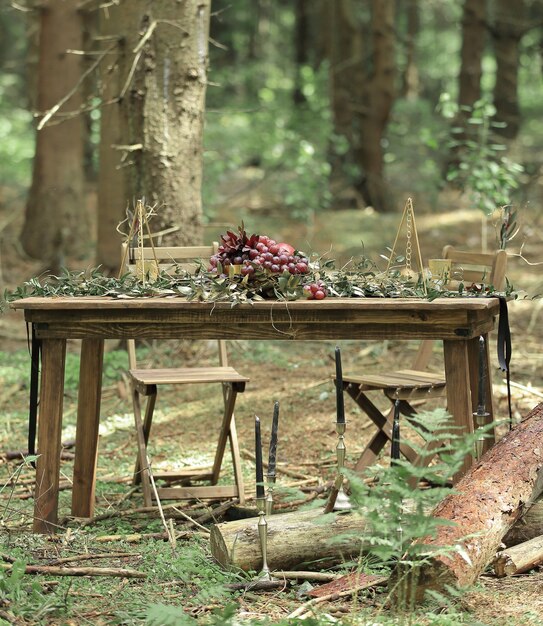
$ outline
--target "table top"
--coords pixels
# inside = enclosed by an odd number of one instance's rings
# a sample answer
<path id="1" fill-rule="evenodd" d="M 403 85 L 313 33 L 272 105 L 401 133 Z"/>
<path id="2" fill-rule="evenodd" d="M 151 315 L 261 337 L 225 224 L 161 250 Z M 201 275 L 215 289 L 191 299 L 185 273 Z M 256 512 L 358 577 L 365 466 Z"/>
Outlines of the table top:
<path id="1" fill-rule="evenodd" d="M 420 298 L 327 298 L 321 301 L 311 300 L 284 301 L 272 299 L 232 306 L 230 302 L 213 302 L 191 301 L 177 297 L 157 297 L 119 298 L 86 296 L 82 297 L 30 297 L 12 302 L 10 307 L 24 311 L 26 321 L 34 324 L 38 338 L 161 338 L 179 336 L 193 338 L 302 339 L 408 339 L 412 338 L 457 339 L 471 338 L 492 330 L 500 306 L 497 298 L 466 297 L 440 298 L 430 301 Z"/>

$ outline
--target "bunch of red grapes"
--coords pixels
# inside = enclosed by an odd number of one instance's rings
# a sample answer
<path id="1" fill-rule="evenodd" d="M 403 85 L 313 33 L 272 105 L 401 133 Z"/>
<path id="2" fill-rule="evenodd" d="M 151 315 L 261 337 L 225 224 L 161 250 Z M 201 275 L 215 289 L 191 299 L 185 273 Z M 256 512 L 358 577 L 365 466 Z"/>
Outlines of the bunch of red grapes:
<path id="1" fill-rule="evenodd" d="M 295 250 L 293 246 L 287 243 L 279 242 L 265 235 L 247 235 L 244 229 L 240 226 L 238 234 L 228 230 L 225 235 L 221 235 L 221 242 L 216 253 L 210 259 L 210 271 L 214 273 L 222 272 L 226 274 L 230 272 L 230 266 L 240 266 L 239 273 L 250 280 L 263 271 L 268 274 L 281 274 L 287 272 L 291 274 L 307 274 L 309 270 L 309 261 L 307 257 Z M 304 286 L 304 295 L 310 299 L 323 299 L 326 294 L 326 287 L 320 282 Z"/>

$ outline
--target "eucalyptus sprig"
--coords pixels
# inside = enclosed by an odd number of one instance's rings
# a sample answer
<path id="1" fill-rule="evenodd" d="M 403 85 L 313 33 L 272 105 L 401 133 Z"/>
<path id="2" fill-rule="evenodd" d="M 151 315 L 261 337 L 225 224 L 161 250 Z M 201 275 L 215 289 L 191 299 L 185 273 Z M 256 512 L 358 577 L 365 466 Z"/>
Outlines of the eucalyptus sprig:
<path id="1" fill-rule="evenodd" d="M 60 275 L 45 274 L 39 277 L 33 277 L 12 291 L 5 291 L 4 301 L 9 302 L 26 297 L 71 297 L 100 296 L 116 298 L 165 297 L 181 297 L 193 301 L 228 302 L 233 306 L 243 303 L 252 303 L 264 299 L 295 300 L 307 297 L 303 287 L 319 280 L 326 285 L 328 296 L 351 298 L 422 298 L 431 300 L 438 297 L 479 296 L 497 295 L 492 286 L 485 286 L 483 291 L 480 286 L 460 284 L 458 291 L 448 291 L 445 287 L 424 285 L 423 278 L 403 275 L 399 270 L 381 271 L 369 258 L 352 259 L 340 268 L 336 268 L 334 260 L 315 257 L 311 260 L 307 274 L 292 274 L 288 273 L 272 274 L 259 267 L 252 276 L 231 275 L 209 271 L 203 259 L 194 274 L 178 265 L 168 271 L 161 271 L 156 278 L 142 281 L 134 274 L 128 273 L 118 278 L 104 275 L 99 267 L 80 271 L 65 271 Z M 513 286 L 507 282 L 506 295 L 513 294 Z"/>

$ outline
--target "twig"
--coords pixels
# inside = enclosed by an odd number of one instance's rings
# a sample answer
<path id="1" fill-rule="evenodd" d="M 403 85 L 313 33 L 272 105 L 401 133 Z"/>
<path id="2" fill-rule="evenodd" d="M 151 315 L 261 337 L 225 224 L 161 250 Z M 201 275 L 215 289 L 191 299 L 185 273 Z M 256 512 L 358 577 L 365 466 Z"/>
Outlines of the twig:
<path id="1" fill-rule="evenodd" d="M 86 71 L 82 73 L 75 86 L 48 111 L 45 114 L 38 124 L 37 129 L 39 132 L 45 125 L 55 114 L 73 95 L 91 72 L 96 68 L 109 52 L 115 48 L 116 44 L 114 44 L 106 49 L 90 67 Z"/>
<path id="2" fill-rule="evenodd" d="M 175 511 L 181 515 L 181 516 L 192 524 L 199 528 L 203 531 L 208 534 L 210 533 L 210 530 L 205 527 L 185 513 L 177 508 L 174 508 Z"/>
<path id="3" fill-rule="evenodd" d="M 169 537 L 169 540 L 173 549 L 175 549 L 175 538 L 172 533 L 168 524 L 166 521 L 156 485 L 152 472 L 150 460 L 148 455 L 146 459 L 147 463 L 147 470 L 155 498 L 162 522 Z"/>
<path id="4" fill-rule="evenodd" d="M 282 467 L 279 463 L 276 468 L 277 472 L 280 472 L 288 476 L 299 479 L 307 479 L 307 475 L 302 474 Z M 247 450 L 241 449 L 241 454 L 250 460 L 255 461 L 255 455 Z M 263 461 L 263 468 L 266 469 L 268 465 L 266 461 Z"/>
<path id="5" fill-rule="evenodd" d="M 69 557 L 65 557 L 56 559 L 49 562 L 47 566 L 56 566 L 68 563 L 85 560 L 90 560 L 106 558 L 122 558 L 131 557 L 135 555 L 133 553 L 125 552 L 112 552 L 114 553 L 92 554 L 88 554 L 76 555 Z"/>
<path id="6" fill-rule="evenodd" d="M 135 570 L 122 568 L 100 568 L 92 567 L 82 568 L 38 566 L 27 565 L 25 568 L 25 574 L 43 574 L 55 576 L 105 576 L 129 578 L 146 578 L 146 573 Z M 13 564 L 0 564 L 0 569 L 9 570 L 13 569 Z"/>
<path id="7" fill-rule="evenodd" d="M 511 381 L 510 384 L 513 387 L 518 388 L 524 391 L 528 392 L 533 395 L 540 398 L 543 398 L 543 393 L 531 387 L 529 387 L 513 381 Z M 505 379 L 503 382 L 506 383 Z"/>
<path id="8" fill-rule="evenodd" d="M 342 575 L 323 572 L 303 571 L 274 571 L 273 574 L 276 577 L 281 577 L 287 579 L 300 579 L 317 581 L 322 582 L 329 582 L 337 579 Z"/>
<path id="9" fill-rule="evenodd" d="M 230 500 L 212 509 L 211 509 L 195 519 L 195 521 L 201 524 L 208 521 L 212 519 L 216 522 L 218 516 L 223 514 L 233 506 L 237 503 L 237 500 Z"/>
<path id="10" fill-rule="evenodd" d="M 139 533 L 127 534 L 105 535 L 94 537 L 94 541 L 102 543 L 121 541 L 128 543 L 136 543 L 143 540 L 150 539 L 154 539 L 169 540 L 169 534 L 164 532 L 159 533 Z M 192 531 L 181 531 L 175 533 L 175 540 L 190 538 L 200 534 L 199 532 L 190 530 Z"/>

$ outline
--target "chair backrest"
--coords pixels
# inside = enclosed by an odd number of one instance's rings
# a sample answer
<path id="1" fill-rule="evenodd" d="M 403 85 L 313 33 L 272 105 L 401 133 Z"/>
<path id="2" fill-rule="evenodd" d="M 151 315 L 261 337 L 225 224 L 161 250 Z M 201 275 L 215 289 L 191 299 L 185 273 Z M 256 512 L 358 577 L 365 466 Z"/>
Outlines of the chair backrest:
<path id="1" fill-rule="evenodd" d="M 207 262 L 212 255 L 216 254 L 219 243 L 215 242 L 209 245 L 195 246 L 180 246 L 172 247 L 160 246 L 130 247 L 126 242 L 122 244 L 122 253 L 120 275 L 132 272 L 144 279 L 149 279 L 155 277 L 159 271 L 168 273 L 180 268 L 193 273 L 203 264 L 207 266 Z M 225 340 L 218 340 L 218 353 L 220 366 L 226 367 L 228 363 L 226 345 Z M 127 345 L 130 369 L 134 369 L 137 365 L 135 346 L 135 340 L 128 340 Z"/>
<path id="2" fill-rule="evenodd" d="M 451 245 L 445 245 L 442 252 L 442 258 L 451 260 L 452 264 L 451 273 L 451 279 L 449 287 L 453 287 L 460 282 L 467 284 L 480 283 L 491 285 L 498 291 L 504 287 L 507 263 L 507 254 L 505 250 L 499 250 L 487 253 L 458 250 Z M 412 366 L 413 370 L 424 370 L 430 361 L 434 344 L 434 340 L 422 340 Z"/>
<path id="3" fill-rule="evenodd" d="M 496 290 L 500 290 L 504 287 L 507 262 L 507 253 L 504 249 L 488 253 L 465 251 L 459 250 L 451 245 L 446 245 L 443 249 L 443 258 L 451 260 L 452 264 L 451 274 L 451 278 L 455 283 L 462 282 L 466 284 L 477 283 L 483 283 L 487 285 L 492 285 Z"/>

